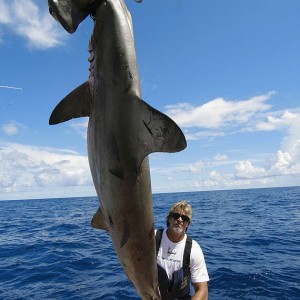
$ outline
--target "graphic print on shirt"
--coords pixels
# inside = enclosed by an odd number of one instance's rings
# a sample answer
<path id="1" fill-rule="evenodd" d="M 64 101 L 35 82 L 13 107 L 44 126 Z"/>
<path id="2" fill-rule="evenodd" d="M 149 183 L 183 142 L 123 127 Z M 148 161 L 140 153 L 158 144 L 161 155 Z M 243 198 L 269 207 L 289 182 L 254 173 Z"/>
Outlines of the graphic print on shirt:
<path id="1" fill-rule="evenodd" d="M 168 250 L 168 256 L 172 255 L 176 255 L 176 253 L 177 253 L 175 249 L 171 249 L 171 247 L 169 247 Z"/>

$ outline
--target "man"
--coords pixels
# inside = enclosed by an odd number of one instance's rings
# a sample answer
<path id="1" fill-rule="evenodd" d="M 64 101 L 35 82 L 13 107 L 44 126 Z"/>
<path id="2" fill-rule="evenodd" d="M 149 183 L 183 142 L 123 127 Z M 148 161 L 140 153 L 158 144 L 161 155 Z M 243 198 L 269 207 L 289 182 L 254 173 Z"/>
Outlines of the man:
<path id="1" fill-rule="evenodd" d="M 192 212 L 191 206 L 185 201 L 181 201 L 174 204 L 171 208 L 167 216 L 167 229 L 161 230 L 157 230 L 156 235 L 157 255 L 158 273 L 160 289 L 163 300 L 179 299 L 182 300 L 190 299 L 195 300 L 204 300 L 208 298 L 208 287 L 207 283 L 209 280 L 203 253 L 198 243 L 185 234 L 191 222 Z M 190 283 L 194 285 L 195 294 L 190 297 Z"/>

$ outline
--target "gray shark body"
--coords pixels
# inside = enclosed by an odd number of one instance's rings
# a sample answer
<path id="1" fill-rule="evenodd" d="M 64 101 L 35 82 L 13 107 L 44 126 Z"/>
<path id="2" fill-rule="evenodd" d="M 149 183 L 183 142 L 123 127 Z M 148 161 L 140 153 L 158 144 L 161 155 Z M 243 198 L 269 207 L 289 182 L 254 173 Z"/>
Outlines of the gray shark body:
<path id="1" fill-rule="evenodd" d="M 176 152 L 186 148 L 186 142 L 183 134 L 177 125 L 168 117 L 150 106 L 142 100 L 141 96 L 133 37 L 131 17 L 123 0 L 108 0 L 100 2 L 93 14 L 94 28 L 89 47 L 90 55 L 90 79 L 65 97 L 54 110 L 50 118 L 49 124 L 56 124 L 73 118 L 85 116 L 89 116 L 88 135 L 88 154 L 90 167 L 95 188 L 100 201 L 100 206 L 91 223 L 95 227 L 105 229 L 109 231 L 117 255 L 124 270 L 142 299 L 160 299 L 157 276 L 152 197 L 148 155 L 153 152 Z"/>

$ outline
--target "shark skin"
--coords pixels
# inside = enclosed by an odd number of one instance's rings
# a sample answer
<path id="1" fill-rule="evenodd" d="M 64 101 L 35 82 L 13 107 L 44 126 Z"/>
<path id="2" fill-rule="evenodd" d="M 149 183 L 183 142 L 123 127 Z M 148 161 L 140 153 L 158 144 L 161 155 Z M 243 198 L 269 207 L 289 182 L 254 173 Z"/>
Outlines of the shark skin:
<path id="1" fill-rule="evenodd" d="M 87 135 L 88 157 L 94 185 L 101 205 L 90 223 L 95 227 L 107 230 L 111 237 L 113 245 L 119 260 L 125 272 L 142 299 L 161 299 L 158 283 L 157 272 L 151 182 L 148 155 L 154 152 L 177 152 L 183 150 L 186 146 L 186 140 L 180 128 L 168 117 L 155 109 L 142 100 L 134 45 L 131 16 L 123 0 L 107 0 L 101 2 L 93 12 L 94 28 L 89 47 L 90 75 L 88 80 L 65 97 L 56 107 L 52 113 L 49 121 L 51 125 L 60 123 L 75 118 L 89 116 L 89 122 Z M 57 20 L 70 18 L 62 16 Z M 88 8 L 83 7 L 85 15 Z M 53 1 L 59 6 L 59 1 Z"/>

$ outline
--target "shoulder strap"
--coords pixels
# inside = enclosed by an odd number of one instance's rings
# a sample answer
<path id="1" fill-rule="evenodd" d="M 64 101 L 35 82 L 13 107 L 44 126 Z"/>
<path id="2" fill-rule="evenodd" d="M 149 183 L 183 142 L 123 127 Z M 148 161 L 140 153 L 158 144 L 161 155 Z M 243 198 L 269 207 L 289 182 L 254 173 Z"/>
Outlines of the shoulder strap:
<path id="1" fill-rule="evenodd" d="M 189 268 L 190 262 L 190 257 L 192 245 L 192 238 L 189 236 L 187 236 L 184 252 L 183 259 L 183 268 Z M 156 243 L 156 256 L 158 253 L 162 237 L 163 231 L 163 229 L 158 229 L 156 232 L 156 237 L 155 235 Z"/>
<path id="2" fill-rule="evenodd" d="M 158 229 L 156 232 L 156 237 L 155 235 L 156 243 L 156 256 L 157 256 L 159 249 L 162 237 L 163 231 L 163 229 Z"/>
<path id="3" fill-rule="evenodd" d="M 192 245 L 192 238 L 189 236 L 187 236 L 184 252 L 183 259 L 183 268 L 189 268 L 190 262 L 190 257 Z"/>

